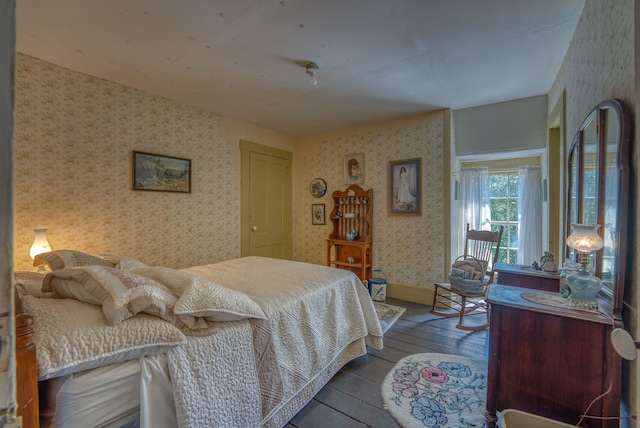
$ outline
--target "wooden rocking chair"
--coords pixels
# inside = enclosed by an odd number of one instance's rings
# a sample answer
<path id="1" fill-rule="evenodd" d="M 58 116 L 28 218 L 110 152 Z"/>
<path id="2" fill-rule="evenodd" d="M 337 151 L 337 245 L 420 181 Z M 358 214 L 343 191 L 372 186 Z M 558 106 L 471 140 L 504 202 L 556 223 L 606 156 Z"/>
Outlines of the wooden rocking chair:
<path id="1" fill-rule="evenodd" d="M 482 292 L 476 293 L 463 291 L 457 288 L 453 289 L 450 283 L 435 283 L 433 303 L 430 313 L 440 316 L 447 317 L 459 316 L 459 320 L 456 327 L 463 330 L 476 331 L 486 329 L 489 325 L 489 309 L 485 299 L 486 287 Z M 486 264 L 485 278 L 488 284 L 493 283 L 494 273 L 494 267 L 497 259 L 504 227 L 500 226 L 498 232 L 470 230 L 467 223 L 466 230 L 464 254 L 465 258 L 480 260 Z M 487 321 L 480 325 L 464 325 L 463 320 L 465 315 L 479 309 L 485 309 Z"/>

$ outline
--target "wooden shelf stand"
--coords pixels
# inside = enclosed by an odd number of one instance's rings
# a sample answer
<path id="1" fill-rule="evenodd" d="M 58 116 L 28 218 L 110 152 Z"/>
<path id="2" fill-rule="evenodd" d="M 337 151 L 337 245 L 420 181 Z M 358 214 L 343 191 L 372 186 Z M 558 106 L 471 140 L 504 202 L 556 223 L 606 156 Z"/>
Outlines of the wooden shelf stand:
<path id="1" fill-rule="evenodd" d="M 372 262 L 372 217 L 373 189 L 363 190 L 359 185 L 351 185 L 344 191 L 334 191 L 332 195 L 334 205 L 330 215 L 330 220 L 333 226 L 333 230 L 327 241 L 327 265 L 344 269 L 354 272 L 363 283 L 371 276 Z M 351 231 L 354 239 L 349 239 Z"/>

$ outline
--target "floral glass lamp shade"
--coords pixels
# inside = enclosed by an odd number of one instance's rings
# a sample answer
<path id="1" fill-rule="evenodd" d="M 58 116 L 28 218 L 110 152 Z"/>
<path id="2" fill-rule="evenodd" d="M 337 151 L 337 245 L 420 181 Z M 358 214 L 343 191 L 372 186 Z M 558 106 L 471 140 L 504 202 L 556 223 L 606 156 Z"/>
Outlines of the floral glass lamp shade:
<path id="1" fill-rule="evenodd" d="M 576 250 L 576 261 L 582 265 L 580 269 L 574 274 L 567 276 L 567 282 L 571 293 L 568 299 L 568 304 L 576 308 L 590 310 L 598 310 L 599 306 L 597 298 L 597 294 L 602 287 L 602 283 L 601 279 L 592 275 L 588 267 L 590 258 L 592 252 L 603 248 L 604 242 L 602 238 L 597 232 L 601 225 L 595 224 L 572 224 L 573 231 L 566 241 L 567 245 Z"/>
<path id="2" fill-rule="evenodd" d="M 34 229 L 35 236 L 34 241 L 31 247 L 30 252 L 30 256 L 32 260 L 38 255 L 42 253 L 51 251 L 51 247 L 47 240 L 46 235 L 47 229 Z"/>

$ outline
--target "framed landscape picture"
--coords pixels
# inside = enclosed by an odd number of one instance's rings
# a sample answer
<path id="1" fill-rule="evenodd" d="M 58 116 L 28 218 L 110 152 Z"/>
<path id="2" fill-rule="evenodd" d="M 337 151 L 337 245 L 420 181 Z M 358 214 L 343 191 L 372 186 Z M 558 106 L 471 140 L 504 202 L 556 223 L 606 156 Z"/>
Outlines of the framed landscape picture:
<path id="1" fill-rule="evenodd" d="M 416 158 L 389 162 L 389 215 L 421 215 L 421 158 Z"/>
<path id="2" fill-rule="evenodd" d="M 191 193 L 191 160 L 187 159 L 134 151 L 133 154 L 133 190 L 159 191 L 168 192 Z"/>

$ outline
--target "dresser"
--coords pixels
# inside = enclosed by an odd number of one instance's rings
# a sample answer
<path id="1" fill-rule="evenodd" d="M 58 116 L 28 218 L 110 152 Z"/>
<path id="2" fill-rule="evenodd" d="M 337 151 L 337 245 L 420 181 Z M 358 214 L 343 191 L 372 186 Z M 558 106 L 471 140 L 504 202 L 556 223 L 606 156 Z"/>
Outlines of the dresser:
<path id="1" fill-rule="evenodd" d="M 490 342 L 486 420 L 488 427 L 496 427 L 496 413 L 507 408 L 517 409 L 575 425 L 591 402 L 611 386 L 612 390 L 601 399 L 595 401 L 588 414 L 599 416 L 616 417 L 620 415 L 621 374 L 621 359 L 614 351 L 609 339 L 612 328 L 611 307 L 601 302 L 601 314 L 533 302 L 524 297 L 538 297 L 543 299 L 558 299 L 558 293 L 554 293 L 492 283 L 487 294 L 487 302 L 491 304 L 490 321 Z M 619 427 L 619 420 L 602 421 L 588 418 L 587 423 L 589 427 Z"/>
<path id="2" fill-rule="evenodd" d="M 498 277 L 493 281 L 496 283 L 546 291 L 559 292 L 559 273 L 553 273 L 536 270 L 529 266 L 525 266 L 514 264 L 497 262 L 494 269 Z"/>

